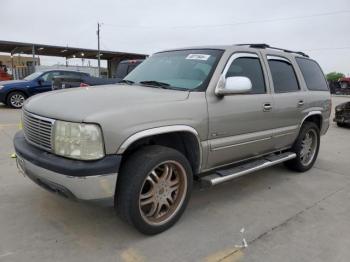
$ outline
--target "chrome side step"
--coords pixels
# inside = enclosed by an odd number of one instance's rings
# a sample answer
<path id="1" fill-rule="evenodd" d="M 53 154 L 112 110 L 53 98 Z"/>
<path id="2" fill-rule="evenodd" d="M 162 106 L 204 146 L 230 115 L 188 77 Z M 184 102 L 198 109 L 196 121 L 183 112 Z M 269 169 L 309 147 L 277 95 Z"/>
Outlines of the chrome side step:
<path id="1" fill-rule="evenodd" d="M 205 186 L 212 186 L 228 181 L 247 174 L 269 167 L 292 159 L 296 157 L 296 154 L 291 152 L 287 152 L 280 154 L 276 154 L 270 155 L 254 161 L 250 162 L 228 169 L 222 170 L 218 170 L 213 174 L 208 175 L 202 178 L 201 179 L 201 183 Z"/>

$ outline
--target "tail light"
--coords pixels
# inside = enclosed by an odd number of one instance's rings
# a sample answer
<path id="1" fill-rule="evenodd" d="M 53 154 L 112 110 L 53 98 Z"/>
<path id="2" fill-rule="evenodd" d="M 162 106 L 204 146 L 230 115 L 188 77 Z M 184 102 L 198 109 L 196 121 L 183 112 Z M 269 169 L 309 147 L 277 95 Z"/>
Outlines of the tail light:
<path id="1" fill-rule="evenodd" d="M 80 83 L 80 87 L 88 87 L 89 85 L 85 83 Z"/>

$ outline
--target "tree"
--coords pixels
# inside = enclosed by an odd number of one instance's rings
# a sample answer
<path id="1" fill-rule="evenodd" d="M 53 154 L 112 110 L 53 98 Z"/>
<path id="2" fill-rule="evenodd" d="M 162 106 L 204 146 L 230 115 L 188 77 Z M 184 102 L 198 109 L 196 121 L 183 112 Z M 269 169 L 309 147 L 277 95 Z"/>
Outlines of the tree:
<path id="1" fill-rule="evenodd" d="M 326 77 L 328 81 L 337 81 L 341 78 L 346 76 L 342 73 L 338 72 L 331 72 L 327 74 Z"/>

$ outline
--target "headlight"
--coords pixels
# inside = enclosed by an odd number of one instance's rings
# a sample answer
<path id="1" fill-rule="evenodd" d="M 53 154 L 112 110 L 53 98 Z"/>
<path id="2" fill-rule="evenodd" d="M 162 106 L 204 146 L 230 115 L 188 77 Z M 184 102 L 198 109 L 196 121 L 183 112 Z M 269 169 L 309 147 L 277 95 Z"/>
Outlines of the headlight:
<path id="1" fill-rule="evenodd" d="M 0 86 L 0 91 L 3 87 L 5 86 Z"/>
<path id="2" fill-rule="evenodd" d="M 336 107 L 338 108 L 335 108 L 337 112 L 341 111 L 342 109 L 340 107 Z"/>
<path id="3" fill-rule="evenodd" d="M 97 125 L 93 124 L 75 123 L 56 120 L 54 127 L 54 153 L 58 155 L 64 156 L 70 158 L 85 160 L 94 160 L 102 158 L 104 155 L 104 150 L 102 134 L 100 127 Z"/>

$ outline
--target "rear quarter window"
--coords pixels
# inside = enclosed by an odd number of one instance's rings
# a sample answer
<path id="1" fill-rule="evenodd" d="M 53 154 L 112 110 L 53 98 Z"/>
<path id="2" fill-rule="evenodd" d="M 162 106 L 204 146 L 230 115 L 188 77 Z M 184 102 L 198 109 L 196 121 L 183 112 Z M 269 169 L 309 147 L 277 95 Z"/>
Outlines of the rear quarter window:
<path id="1" fill-rule="evenodd" d="M 329 91 L 328 85 L 326 81 L 323 73 L 319 65 L 314 61 L 309 59 L 301 58 L 296 58 L 297 63 L 302 73 L 304 79 L 306 83 L 308 90 L 315 91 Z"/>

